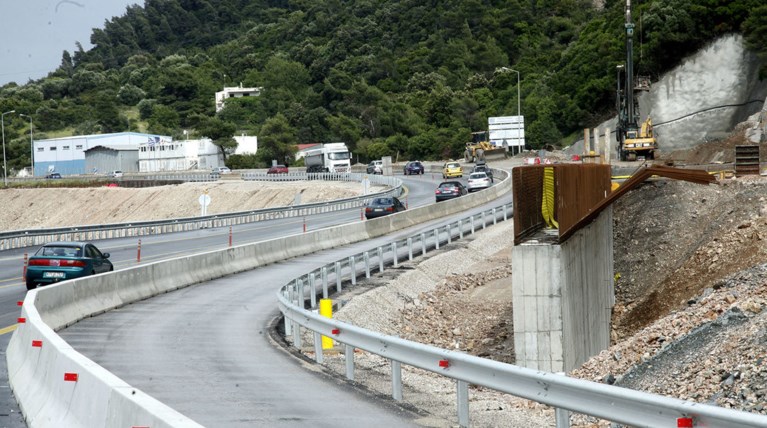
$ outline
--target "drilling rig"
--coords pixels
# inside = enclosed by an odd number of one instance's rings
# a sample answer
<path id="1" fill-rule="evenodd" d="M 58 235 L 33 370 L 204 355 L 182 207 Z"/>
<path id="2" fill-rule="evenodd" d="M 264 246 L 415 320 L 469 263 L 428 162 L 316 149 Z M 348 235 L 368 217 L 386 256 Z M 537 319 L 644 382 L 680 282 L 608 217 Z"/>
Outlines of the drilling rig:
<path id="1" fill-rule="evenodd" d="M 638 94 L 650 91 L 650 79 L 646 77 L 634 77 L 633 62 L 633 38 L 634 26 L 631 15 L 631 0 L 627 0 L 625 11 L 626 63 L 618 66 L 617 80 L 617 91 L 616 102 L 619 114 L 616 134 L 620 161 L 635 161 L 640 155 L 647 159 L 654 159 L 658 145 L 653 130 L 652 122 L 650 116 L 639 126 L 640 116 L 638 102 Z M 622 80 L 620 70 L 624 70 Z"/>

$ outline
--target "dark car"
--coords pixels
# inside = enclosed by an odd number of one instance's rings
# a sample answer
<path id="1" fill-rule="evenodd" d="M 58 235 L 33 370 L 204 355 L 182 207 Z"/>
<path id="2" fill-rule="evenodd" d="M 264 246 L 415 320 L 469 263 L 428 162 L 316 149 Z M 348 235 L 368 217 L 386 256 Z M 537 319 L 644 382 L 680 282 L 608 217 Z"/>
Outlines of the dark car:
<path id="1" fill-rule="evenodd" d="M 283 165 L 275 165 L 271 167 L 270 167 L 266 174 L 287 174 L 289 171 L 287 166 Z"/>
<path id="2" fill-rule="evenodd" d="M 375 218 L 406 210 L 406 207 L 395 197 L 379 197 L 371 200 L 365 208 L 365 215 L 366 219 Z"/>
<path id="3" fill-rule="evenodd" d="M 114 270 L 113 265 L 108 259 L 110 254 L 101 252 L 97 247 L 90 243 L 84 242 L 53 242 L 44 245 L 33 255 L 29 258 L 26 273 L 26 284 L 28 291 L 39 285 L 45 285 L 66 280 L 110 271 Z"/>
<path id="4" fill-rule="evenodd" d="M 467 194 L 468 192 L 465 186 L 461 182 L 455 181 L 448 181 L 440 183 L 440 184 L 435 191 L 436 202 L 442 201 L 459 197 Z"/>
<path id="5" fill-rule="evenodd" d="M 419 174 L 424 174 L 424 167 L 422 163 L 418 161 L 412 161 L 414 162 L 409 162 L 404 166 L 403 173 L 404 175 Z"/>
<path id="6" fill-rule="evenodd" d="M 51 173 L 44 176 L 47 179 L 61 179 L 62 177 L 60 173 Z"/>
<path id="7" fill-rule="evenodd" d="M 480 172 L 484 172 L 487 175 L 491 182 L 494 182 L 492 171 L 492 169 L 485 164 L 483 163 L 479 163 L 473 168 L 472 173 Z"/>

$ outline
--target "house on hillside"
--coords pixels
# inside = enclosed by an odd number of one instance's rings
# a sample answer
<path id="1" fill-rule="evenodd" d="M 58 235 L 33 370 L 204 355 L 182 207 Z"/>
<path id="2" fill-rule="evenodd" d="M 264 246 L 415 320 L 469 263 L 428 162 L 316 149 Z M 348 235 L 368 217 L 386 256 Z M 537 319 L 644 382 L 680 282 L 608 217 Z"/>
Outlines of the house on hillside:
<path id="1" fill-rule="evenodd" d="M 226 100 L 230 98 L 238 98 L 252 96 L 259 96 L 263 90 L 263 87 L 243 88 L 241 83 L 239 87 L 224 87 L 223 90 L 215 93 L 215 101 L 216 113 L 223 109 Z"/>

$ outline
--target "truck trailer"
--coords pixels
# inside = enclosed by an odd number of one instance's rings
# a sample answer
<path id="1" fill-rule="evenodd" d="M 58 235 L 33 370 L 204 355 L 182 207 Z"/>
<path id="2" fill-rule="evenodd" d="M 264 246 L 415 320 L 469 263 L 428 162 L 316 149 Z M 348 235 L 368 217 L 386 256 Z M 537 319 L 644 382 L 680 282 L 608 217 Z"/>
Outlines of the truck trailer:
<path id="1" fill-rule="evenodd" d="M 319 148 L 308 150 L 304 158 L 307 173 L 318 173 L 322 172 L 341 173 L 347 173 L 351 172 L 351 168 L 350 163 L 351 155 L 345 143 L 340 142 L 338 143 L 328 143 Z"/>

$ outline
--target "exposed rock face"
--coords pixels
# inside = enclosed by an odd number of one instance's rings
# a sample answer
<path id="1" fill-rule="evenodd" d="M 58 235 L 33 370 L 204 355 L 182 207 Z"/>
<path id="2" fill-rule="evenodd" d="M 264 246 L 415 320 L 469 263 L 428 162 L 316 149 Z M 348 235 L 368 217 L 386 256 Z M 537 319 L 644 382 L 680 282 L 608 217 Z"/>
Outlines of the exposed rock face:
<path id="1" fill-rule="evenodd" d="M 760 81 L 758 77 L 759 61 L 754 53 L 746 49 L 741 35 L 729 35 L 719 39 L 687 59 L 680 65 L 665 75 L 660 81 L 653 83 L 650 92 L 639 97 L 639 109 L 642 121 L 648 116 L 652 118 L 661 153 L 692 148 L 701 143 L 725 138 L 737 125 L 763 109 L 767 95 L 767 80 Z M 602 133 L 608 127 L 612 133 L 609 140 L 613 154 L 617 149 L 615 133 L 617 119 L 613 118 L 597 126 Z M 583 153 L 583 140 L 578 140 L 568 149 L 568 153 Z"/>
<path id="2" fill-rule="evenodd" d="M 760 81 L 758 77 L 759 62 L 755 54 L 745 48 L 742 35 L 729 35 L 719 39 L 689 58 L 653 85 L 651 91 L 640 99 L 640 112 L 644 118 L 648 115 L 652 118 L 664 151 L 690 148 L 701 142 L 724 138 L 731 132 L 736 125 L 762 109 L 767 91 L 767 81 Z"/>

